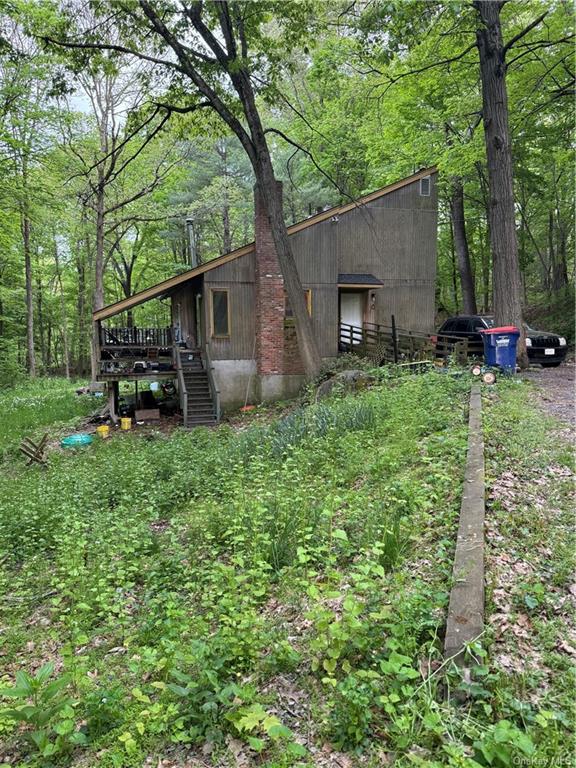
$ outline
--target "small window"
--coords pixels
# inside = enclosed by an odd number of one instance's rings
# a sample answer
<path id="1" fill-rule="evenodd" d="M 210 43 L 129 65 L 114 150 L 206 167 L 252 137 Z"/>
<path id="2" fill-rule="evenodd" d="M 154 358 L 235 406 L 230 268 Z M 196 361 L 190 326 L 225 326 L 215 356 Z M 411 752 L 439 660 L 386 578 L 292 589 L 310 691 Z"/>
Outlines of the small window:
<path id="1" fill-rule="evenodd" d="M 431 177 L 427 176 L 420 179 L 420 196 L 430 196 L 431 184 Z"/>
<path id="2" fill-rule="evenodd" d="M 311 289 L 305 289 L 304 292 L 307 309 L 310 316 L 312 316 L 312 293 Z M 287 293 L 285 291 L 285 318 L 293 318 L 293 311 L 290 305 Z"/>
<path id="3" fill-rule="evenodd" d="M 211 294 L 211 309 L 212 337 L 228 337 L 230 334 L 228 289 L 218 290 L 212 289 Z"/>

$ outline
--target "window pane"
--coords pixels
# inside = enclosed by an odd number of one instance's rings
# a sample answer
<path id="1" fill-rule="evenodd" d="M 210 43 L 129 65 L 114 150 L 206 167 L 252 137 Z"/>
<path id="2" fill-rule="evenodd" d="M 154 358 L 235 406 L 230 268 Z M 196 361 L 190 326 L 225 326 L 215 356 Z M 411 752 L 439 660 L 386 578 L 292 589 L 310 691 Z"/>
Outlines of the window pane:
<path id="1" fill-rule="evenodd" d="M 213 323 L 213 335 L 218 336 L 229 336 L 228 306 L 228 295 L 227 291 L 212 291 Z"/>

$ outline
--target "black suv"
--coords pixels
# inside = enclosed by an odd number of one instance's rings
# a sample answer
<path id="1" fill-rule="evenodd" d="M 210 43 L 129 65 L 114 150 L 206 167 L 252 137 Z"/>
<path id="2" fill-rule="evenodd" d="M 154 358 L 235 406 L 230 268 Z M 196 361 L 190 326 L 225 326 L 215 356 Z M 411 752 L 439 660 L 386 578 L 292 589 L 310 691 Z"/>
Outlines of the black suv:
<path id="1" fill-rule="evenodd" d="M 555 334 L 535 330 L 526 325 L 526 342 L 529 361 L 533 363 L 539 363 L 544 367 L 555 367 L 560 365 L 565 358 L 567 350 L 566 339 Z M 441 335 L 446 334 L 449 338 L 456 337 L 467 338 L 474 343 L 474 346 L 482 344 L 481 330 L 494 327 L 494 317 L 487 315 L 461 315 L 447 319 L 439 329 L 437 343 L 441 340 Z"/>

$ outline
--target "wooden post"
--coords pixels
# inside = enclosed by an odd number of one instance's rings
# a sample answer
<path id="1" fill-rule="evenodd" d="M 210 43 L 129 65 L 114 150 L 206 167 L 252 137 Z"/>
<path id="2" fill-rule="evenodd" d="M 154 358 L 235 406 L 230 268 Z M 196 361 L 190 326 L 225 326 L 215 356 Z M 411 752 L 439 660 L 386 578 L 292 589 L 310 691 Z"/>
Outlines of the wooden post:
<path id="1" fill-rule="evenodd" d="M 109 409 L 110 419 L 114 425 L 118 423 L 117 407 L 118 399 L 118 382 L 108 382 L 108 407 Z"/>
<path id="2" fill-rule="evenodd" d="M 396 326 L 395 317 L 394 315 L 391 316 L 392 332 L 393 354 L 393 359 L 395 364 L 399 363 L 398 362 L 398 343 Z"/>

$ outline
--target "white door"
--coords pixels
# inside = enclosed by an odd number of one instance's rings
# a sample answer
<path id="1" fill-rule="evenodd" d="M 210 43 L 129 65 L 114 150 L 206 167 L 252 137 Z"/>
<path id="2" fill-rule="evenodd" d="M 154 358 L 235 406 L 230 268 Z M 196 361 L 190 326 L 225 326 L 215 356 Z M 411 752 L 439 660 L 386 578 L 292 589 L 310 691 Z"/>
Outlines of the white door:
<path id="1" fill-rule="evenodd" d="M 341 326 L 352 326 L 361 329 L 363 324 L 364 306 L 364 293 L 354 293 L 342 292 L 340 295 L 340 318 Z M 354 334 L 352 343 L 356 344 L 360 343 L 362 339 L 361 334 Z M 342 328 L 342 334 L 345 338 L 348 328 Z"/>

